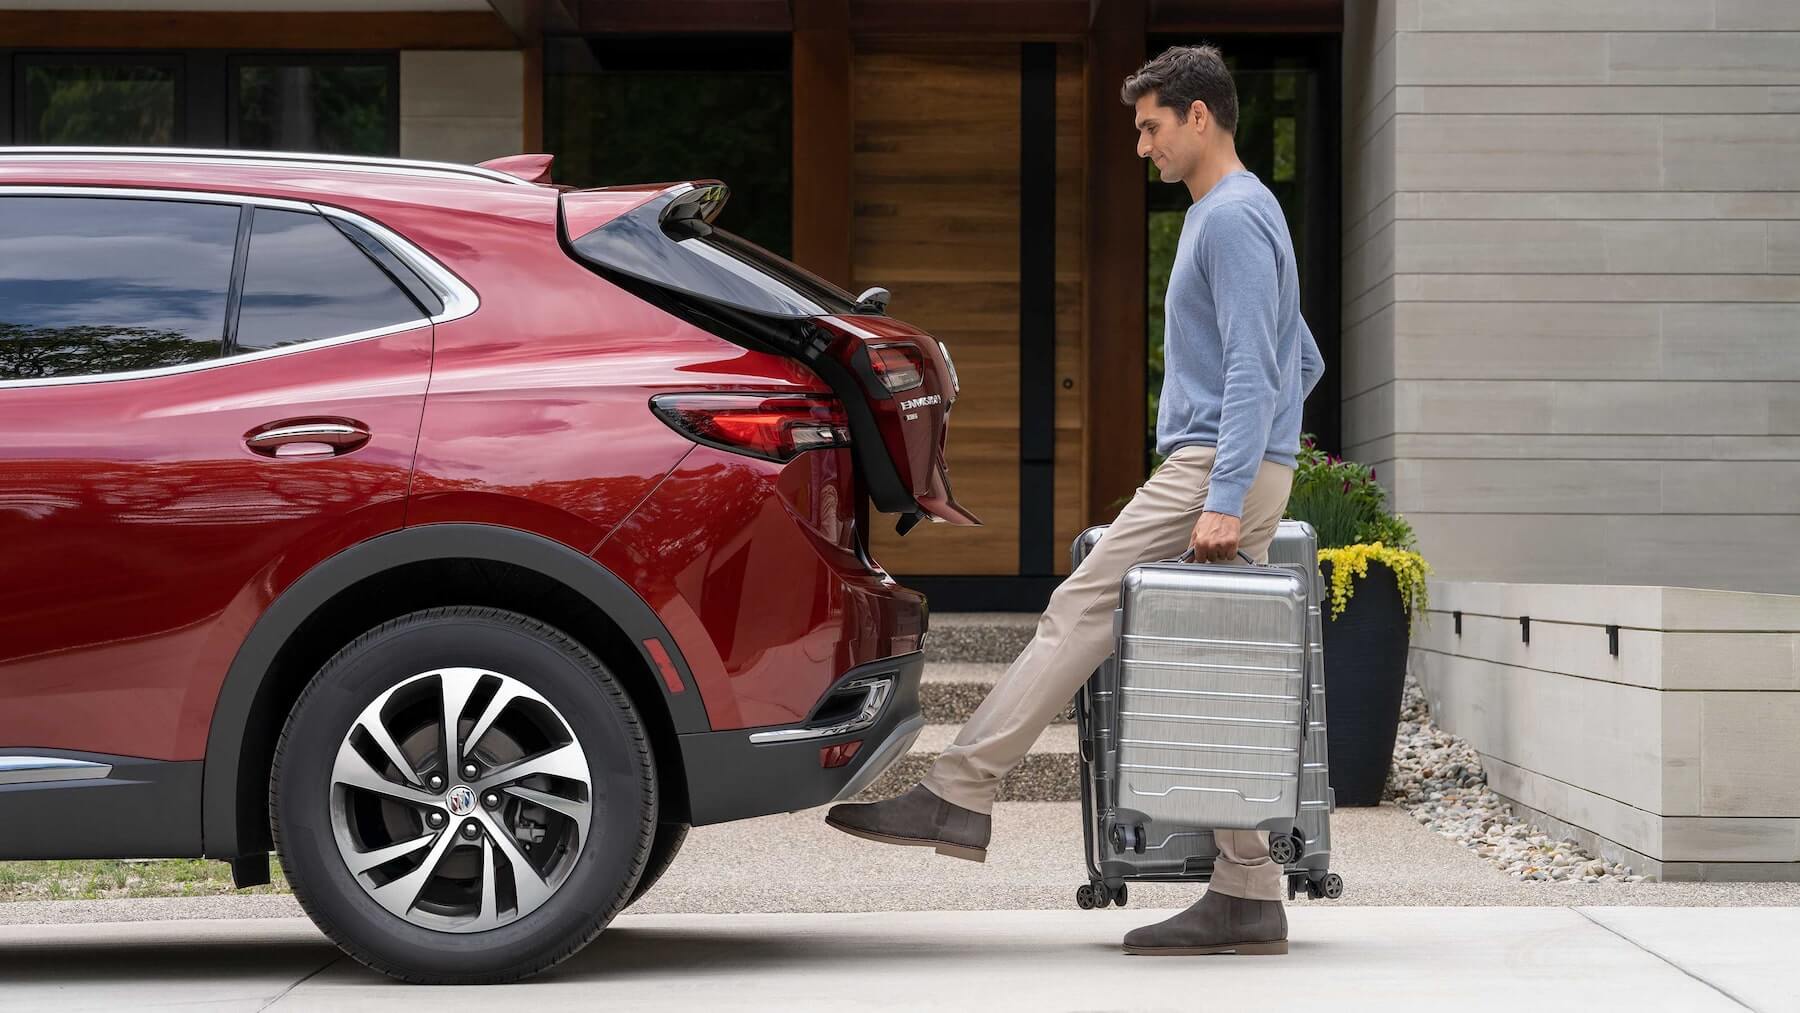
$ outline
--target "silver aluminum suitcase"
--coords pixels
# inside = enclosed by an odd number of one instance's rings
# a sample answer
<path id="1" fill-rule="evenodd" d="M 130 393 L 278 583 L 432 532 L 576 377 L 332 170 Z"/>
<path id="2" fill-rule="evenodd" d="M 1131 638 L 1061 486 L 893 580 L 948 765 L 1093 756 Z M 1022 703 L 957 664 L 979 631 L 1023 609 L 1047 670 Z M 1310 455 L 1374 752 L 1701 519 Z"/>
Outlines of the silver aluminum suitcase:
<path id="1" fill-rule="evenodd" d="M 1166 690 L 1193 688 L 1168 678 L 1168 667 L 1143 664 L 1166 659 L 1179 641 L 1148 639 L 1120 640 L 1125 649 L 1106 661 L 1079 694 L 1076 707 L 1082 762 L 1083 826 L 1090 883 L 1076 893 L 1082 908 L 1127 903 L 1127 880 L 1208 881 L 1217 855 L 1212 829 L 1256 823 L 1271 831 L 1271 854 L 1287 871 L 1290 897 L 1300 888 L 1315 897 L 1341 897 L 1342 879 L 1330 870 L 1329 815 L 1333 807 L 1326 761 L 1324 676 L 1319 606 L 1323 598 L 1313 530 L 1303 522 L 1282 521 L 1270 550 L 1270 568 L 1230 567 L 1240 575 L 1278 567 L 1295 574 L 1302 583 L 1305 614 L 1304 643 L 1286 649 L 1285 658 L 1303 658 L 1306 726 L 1300 749 L 1297 804 L 1291 812 L 1282 801 L 1249 806 L 1234 799 L 1219 814 L 1215 803 L 1202 815 L 1194 803 L 1152 802 L 1153 818 L 1145 810 L 1144 799 L 1174 785 L 1176 772 L 1133 769 L 1162 766 L 1192 768 L 1195 764 L 1143 762 L 1157 755 L 1209 755 L 1188 745 L 1144 745 L 1193 739 L 1192 734 L 1161 738 L 1157 730 L 1172 727 L 1168 717 L 1146 719 L 1140 715 L 1192 712 L 1194 702 L 1207 701 L 1208 709 L 1282 706 L 1278 700 L 1259 699 L 1283 694 L 1259 692 L 1247 697 L 1185 697 Z M 1125 619 L 1127 607 L 1139 605 L 1145 588 L 1124 590 L 1115 620 L 1122 632 L 1163 622 L 1154 609 L 1134 608 L 1135 622 Z M 1284 654 L 1280 639 L 1253 641 L 1277 647 L 1223 655 L 1223 664 Z M 1106 529 L 1100 525 L 1083 532 L 1070 549 L 1077 567 Z M 1260 758 L 1287 756 L 1285 762 L 1250 764 L 1257 774 L 1292 772 L 1292 753 L 1238 754 Z M 1213 620 L 1186 617 L 1177 623 L 1207 623 L 1208 640 L 1231 640 L 1229 619 L 1222 628 Z M 1280 673 L 1266 673 L 1265 683 L 1283 683 Z M 1222 725 L 1227 730 L 1254 729 L 1258 726 Z M 1227 568 L 1185 566 L 1189 572 Z M 1197 723 L 1177 719 L 1173 725 L 1199 727 Z M 1129 671 L 1121 694 L 1120 671 Z M 1247 793 L 1268 800 L 1272 792 Z M 1168 580 L 1149 579 L 1152 588 Z M 1261 664 L 1258 669 L 1290 666 Z"/>

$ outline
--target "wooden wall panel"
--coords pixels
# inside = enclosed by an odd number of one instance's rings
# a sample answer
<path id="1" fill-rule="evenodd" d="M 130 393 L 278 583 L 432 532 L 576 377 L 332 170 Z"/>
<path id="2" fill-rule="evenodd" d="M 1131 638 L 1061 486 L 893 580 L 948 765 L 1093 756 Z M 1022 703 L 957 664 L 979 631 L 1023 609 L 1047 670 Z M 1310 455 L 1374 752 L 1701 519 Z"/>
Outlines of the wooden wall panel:
<path id="1" fill-rule="evenodd" d="M 1083 293 L 1085 176 L 1084 171 L 1084 50 L 1078 43 L 1057 46 L 1056 97 L 1056 372 L 1055 529 L 1058 543 L 1055 573 L 1064 574 L 1070 570 L 1066 547 L 1086 525 L 1088 516 L 1084 411 L 1086 351 Z"/>
<path id="2" fill-rule="evenodd" d="M 1019 525 L 1018 264 L 1020 49 L 1017 42 L 881 42 L 859 41 L 853 69 L 854 112 L 852 290 L 878 284 L 894 291 L 893 314 L 932 331 L 950 347 L 960 375 L 962 393 L 949 422 L 949 461 L 957 499 L 987 522 L 978 529 L 923 524 L 902 539 L 878 516 L 872 538 L 875 555 L 895 575 L 1017 574 Z"/>
<path id="3" fill-rule="evenodd" d="M 370 49 L 514 49 L 519 45 L 510 29 L 495 13 L 478 11 L 92 11 L 26 10 L 0 12 L 0 45 L 52 49 L 216 48 L 365 50 Z"/>
<path id="4" fill-rule="evenodd" d="M 1119 97 L 1119 85 L 1146 60 L 1146 0 L 1110 0 L 1098 7 L 1087 53 L 1086 123 L 1085 292 L 1088 373 L 1087 377 L 1088 509 L 1093 521 L 1110 521 L 1148 473 L 1142 451 L 1146 426 L 1147 287 L 1145 166 L 1135 152 L 1135 128 Z"/>

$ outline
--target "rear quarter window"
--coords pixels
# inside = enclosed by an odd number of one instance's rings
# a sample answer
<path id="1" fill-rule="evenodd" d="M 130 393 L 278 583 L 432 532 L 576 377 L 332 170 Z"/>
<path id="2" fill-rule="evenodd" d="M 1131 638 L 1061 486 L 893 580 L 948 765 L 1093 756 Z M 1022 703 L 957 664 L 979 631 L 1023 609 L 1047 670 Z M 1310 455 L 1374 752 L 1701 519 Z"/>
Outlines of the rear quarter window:
<path id="1" fill-rule="evenodd" d="M 317 214 L 268 208 L 255 208 L 234 350 L 252 352 L 313 340 L 348 335 L 426 321 L 428 315 L 387 272 L 336 227 Z"/>

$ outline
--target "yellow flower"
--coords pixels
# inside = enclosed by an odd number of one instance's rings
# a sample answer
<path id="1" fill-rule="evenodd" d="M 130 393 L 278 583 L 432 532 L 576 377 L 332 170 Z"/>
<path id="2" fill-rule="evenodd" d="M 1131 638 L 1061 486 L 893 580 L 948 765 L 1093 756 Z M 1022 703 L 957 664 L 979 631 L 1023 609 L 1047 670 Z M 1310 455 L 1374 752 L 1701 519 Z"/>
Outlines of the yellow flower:
<path id="1" fill-rule="evenodd" d="M 1317 550 L 1318 561 L 1332 563 L 1330 593 L 1331 608 L 1330 617 L 1335 620 L 1341 615 L 1354 592 L 1354 578 L 1367 578 L 1369 561 L 1373 560 L 1387 566 L 1396 576 L 1404 607 L 1409 615 L 1409 622 L 1414 622 L 1427 611 L 1428 603 L 1427 578 L 1432 571 L 1421 555 L 1415 552 L 1387 547 L 1379 542 Z"/>

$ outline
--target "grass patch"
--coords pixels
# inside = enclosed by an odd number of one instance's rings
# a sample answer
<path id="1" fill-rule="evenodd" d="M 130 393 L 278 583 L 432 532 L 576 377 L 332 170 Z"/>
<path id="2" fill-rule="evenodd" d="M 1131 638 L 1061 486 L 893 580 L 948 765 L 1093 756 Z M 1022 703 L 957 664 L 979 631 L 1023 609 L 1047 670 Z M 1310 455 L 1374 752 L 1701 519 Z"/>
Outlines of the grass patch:
<path id="1" fill-rule="evenodd" d="M 223 861 L 193 859 L 115 860 L 66 860 L 23 862 L 0 862 L 0 902 L 204 896 L 237 893 L 269 894 L 290 892 L 278 861 L 271 857 L 271 884 L 239 891 L 233 887 L 230 866 Z"/>

